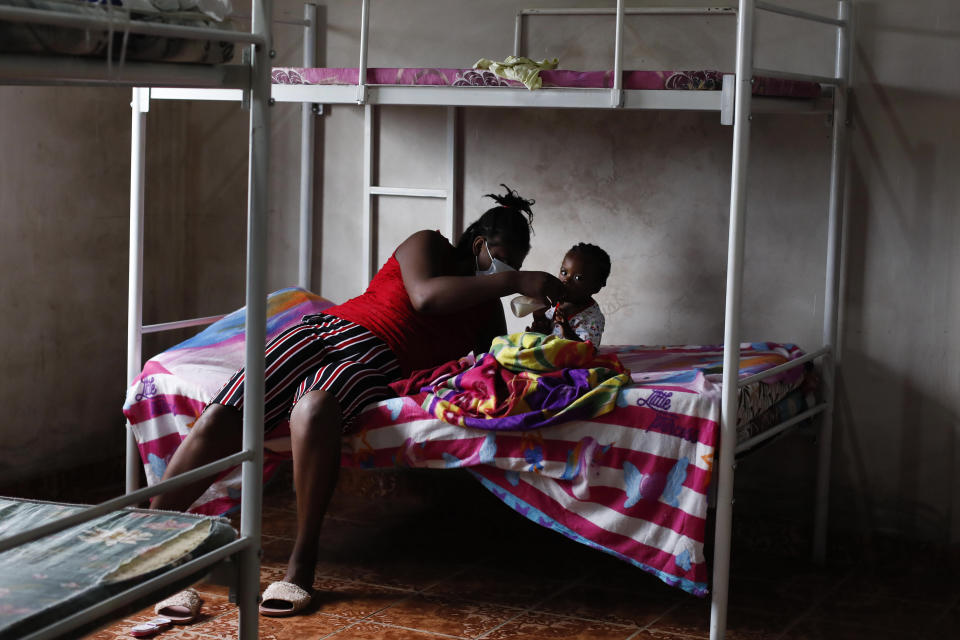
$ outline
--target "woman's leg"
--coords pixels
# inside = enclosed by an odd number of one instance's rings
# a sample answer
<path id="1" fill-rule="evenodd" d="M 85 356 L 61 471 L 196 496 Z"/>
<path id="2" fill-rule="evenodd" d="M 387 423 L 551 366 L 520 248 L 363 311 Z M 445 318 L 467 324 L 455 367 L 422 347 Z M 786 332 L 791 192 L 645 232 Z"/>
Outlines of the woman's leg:
<path id="1" fill-rule="evenodd" d="M 318 551 L 319 537 L 324 517 L 337 482 L 340 465 L 342 426 L 341 410 L 337 398 L 328 391 L 310 391 L 298 400 L 291 413 L 290 425 L 298 519 L 297 535 L 284 580 L 295 584 L 307 590 L 312 590 Z"/>
<path id="2" fill-rule="evenodd" d="M 210 404 L 197 420 L 190 432 L 174 453 L 163 474 L 163 481 L 239 451 L 242 445 L 242 413 L 234 407 L 217 404 Z M 214 478 L 206 477 L 178 489 L 156 496 L 151 503 L 152 508 L 170 510 L 185 511 L 211 484 Z"/>

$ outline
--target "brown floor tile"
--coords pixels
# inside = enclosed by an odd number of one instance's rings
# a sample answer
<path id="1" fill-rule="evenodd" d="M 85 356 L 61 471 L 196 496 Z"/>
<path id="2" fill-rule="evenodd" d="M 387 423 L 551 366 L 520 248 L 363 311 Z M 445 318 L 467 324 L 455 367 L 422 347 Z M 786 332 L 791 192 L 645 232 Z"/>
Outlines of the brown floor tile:
<path id="1" fill-rule="evenodd" d="M 506 608 L 498 605 L 461 601 L 420 595 L 416 595 L 394 604 L 370 617 L 370 621 L 465 638 L 474 638 L 495 628 L 519 614 L 521 610 Z"/>
<path id="2" fill-rule="evenodd" d="M 937 618 L 945 608 L 945 605 L 934 605 L 915 600 L 904 600 L 882 597 L 850 590 L 844 585 L 841 589 L 814 609 L 809 615 L 809 619 L 849 624 L 868 629 L 874 629 L 887 632 L 908 632 Z"/>
<path id="3" fill-rule="evenodd" d="M 677 601 L 673 595 L 666 596 L 659 590 L 648 593 L 638 589 L 629 591 L 616 589 L 607 589 L 590 585 L 576 585 L 553 596 L 536 606 L 536 610 L 546 612 L 640 627 L 644 627 L 665 614 Z"/>
<path id="4" fill-rule="evenodd" d="M 330 640 L 435 640 L 445 637 L 423 631 L 384 625 L 365 621 L 346 627 L 334 635 L 329 636 Z"/>
<path id="5" fill-rule="evenodd" d="M 564 586 L 564 582 L 540 578 L 534 571 L 532 575 L 518 574 L 515 569 L 494 565 L 470 567 L 455 575 L 450 576 L 426 590 L 425 594 L 524 608 L 530 607 L 548 598 Z"/>
<path id="6" fill-rule="evenodd" d="M 623 626 L 607 622 L 568 618 L 541 612 L 528 612 L 496 629 L 488 635 L 483 640 L 542 640 L 546 639 L 567 640 L 626 640 L 637 632 L 636 627 Z"/>
<path id="7" fill-rule="evenodd" d="M 369 584 L 350 582 L 328 578 L 320 578 L 313 583 L 316 592 L 311 603 L 310 609 L 326 614 L 355 619 L 363 618 L 403 600 L 409 596 L 410 592 Z"/>
<path id="8" fill-rule="evenodd" d="M 283 619 L 259 618 L 261 637 L 270 640 L 419 640 L 482 637 L 497 640 L 587 639 L 592 640 L 687 640 L 708 638 L 710 603 L 663 584 L 659 579 L 615 558 L 570 541 L 516 515 L 472 483 L 454 500 L 409 494 L 398 499 L 343 494 L 335 497 L 320 543 L 323 561 L 318 569 L 315 600 L 302 615 Z M 825 569 L 808 564 L 805 552 L 784 553 L 780 529 L 763 535 L 759 521 L 748 545 L 741 544 L 733 552 L 728 640 L 880 640 L 954 637 L 960 627 L 960 586 L 949 569 L 928 559 L 887 554 L 872 566 L 857 560 Z M 291 490 L 282 488 L 267 499 L 261 590 L 284 575 L 295 523 L 295 501 Z M 205 601 L 199 621 L 163 632 L 157 640 L 216 640 L 236 637 L 237 608 L 227 601 L 227 587 L 201 582 L 196 587 Z M 128 640 L 131 626 L 155 616 L 150 606 L 82 637 L 86 640 Z"/>
<path id="9" fill-rule="evenodd" d="M 627 640 L 699 640 L 700 636 L 680 635 L 677 634 L 654 630 L 642 630 L 631 636 Z"/>
<path id="10" fill-rule="evenodd" d="M 351 620 L 314 613 L 286 618 L 271 618 L 260 616 L 258 621 L 259 640 L 310 640 L 324 637 L 350 624 Z M 237 638 L 239 612 L 235 610 L 203 625 L 194 625 L 193 631 L 206 640 L 233 640 Z M 167 640 L 165 632 L 162 636 L 157 636 L 157 640 Z"/>
<path id="11" fill-rule="evenodd" d="M 726 640 L 767 640 L 777 637 L 797 615 L 790 611 L 773 610 L 766 612 L 761 612 L 731 608 L 728 612 Z M 686 635 L 701 638 L 709 638 L 711 606 L 709 601 L 683 603 L 668 611 L 660 618 L 651 623 L 650 630 Z"/>
<path id="12" fill-rule="evenodd" d="M 910 631 L 906 632 L 866 628 L 851 624 L 845 624 L 841 622 L 808 619 L 802 621 L 785 632 L 778 640 L 920 640 L 924 638 L 948 638 L 952 636 L 926 636 Z"/>
<path id="13" fill-rule="evenodd" d="M 939 567 L 899 567 L 857 568 L 843 584 L 844 589 L 883 597 L 916 600 L 932 604 L 948 604 L 960 597 L 960 586 L 953 572 Z"/>
<path id="14" fill-rule="evenodd" d="M 461 571 L 464 567 L 452 566 L 448 564 L 426 561 L 418 561 L 416 557 L 400 556 L 385 558 L 373 557 L 346 559 L 339 558 L 322 561 L 317 566 L 317 577 L 356 581 L 368 584 L 381 585 L 411 591 L 423 590 L 447 578 L 453 573 Z"/>

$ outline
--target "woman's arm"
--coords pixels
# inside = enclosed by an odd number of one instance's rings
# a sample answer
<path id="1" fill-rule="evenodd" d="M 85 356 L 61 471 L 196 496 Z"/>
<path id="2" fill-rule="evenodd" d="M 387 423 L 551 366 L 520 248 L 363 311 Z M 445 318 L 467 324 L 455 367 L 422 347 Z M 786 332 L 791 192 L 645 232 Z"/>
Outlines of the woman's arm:
<path id="1" fill-rule="evenodd" d="M 456 274 L 456 256 L 448 242 L 437 232 L 421 231 L 412 235 L 399 246 L 395 255 L 400 266 L 405 288 L 415 309 L 422 313 L 448 313 L 474 306 L 482 302 L 517 293 L 554 300 L 561 296 L 563 287 L 557 278 L 548 273 L 535 271 L 511 271 L 482 276 Z"/>
<path id="2" fill-rule="evenodd" d="M 490 317 L 490 321 L 484 332 L 479 338 L 479 343 L 475 346 L 474 353 L 478 355 L 489 351 L 492 342 L 495 337 L 507 334 L 506 319 L 502 307 L 498 309 L 494 309 Z"/>

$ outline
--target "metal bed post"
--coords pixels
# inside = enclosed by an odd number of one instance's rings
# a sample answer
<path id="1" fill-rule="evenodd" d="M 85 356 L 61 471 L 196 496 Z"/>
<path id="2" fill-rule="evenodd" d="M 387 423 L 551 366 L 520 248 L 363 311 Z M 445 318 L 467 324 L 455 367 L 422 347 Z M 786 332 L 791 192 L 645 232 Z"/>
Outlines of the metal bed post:
<path id="1" fill-rule="evenodd" d="M 714 468 L 718 481 L 714 551 L 713 589 L 710 629 L 711 640 L 719 640 L 725 636 L 727 618 L 733 495 L 737 420 L 741 290 L 742 282 L 750 132 L 751 93 L 753 66 L 753 0 L 740 0 L 737 21 L 736 87 L 727 265 L 721 419 L 718 459 Z"/>
<path id="2" fill-rule="evenodd" d="M 813 560 L 820 565 L 825 562 L 828 512 L 836 368 L 840 360 L 838 345 L 839 331 L 839 286 L 843 247 L 842 236 L 847 140 L 847 95 L 850 71 L 850 0 L 839 0 L 838 19 L 844 23 L 837 26 L 837 45 L 835 65 L 836 84 L 834 94 L 834 107 L 832 127 L 831 164 L 823 335 L 823 343 L 831 347 L 822 364 L 822 379 L 824 399 L 827 406 L 820 428 L 814 528 Z"/>
<path id="3" fill-rule="evenodd" d="M 371 281 L 376 270 L 375 238 L 373 233 L 374 221 L 374 196 L 373 191 L 375 143 L 374 120 L 374 106 L 370 104 L 364 104 L 363 156 L 363 191 L 362 214 L 362 232 L 364 241 L 363 252 L 363 262 L 365 266 L 366 284 Z"/>
<path id="4" fill-rule="evenodd" d="M 624 18 L 624 5 L 623 0 L 617 0 L 616 14 L 614 62 L 613 71 L 613 86 L 611 92 L 611 107 L 622 107 L 624 96 L 622 88 L 622 42 Z"/>
<path id="5" fill-rule="evenodd" d="M 252 539 L 252 543 L 240 553 L 238 606 L 239 610 L 239 637 L 244 640 L 257 638 L 258 630 L 257 600 L 259 588 L 259 564 L 261 524 L 263 449 L 264 378 L 264 350 L 266 331 L 266 237 L 267 232 L 271 75 L 273 52 L 271 48 L 272 0 L 251 0 L 251 31 L 264 38 L 264 44 L 252 46 L 249 133 L 248 210 L 247 228 L 245 382 L 245 395 L 243 413 L 243 449 L 253 455 L 242 465 L 241 535 Z"/>
<path id="6" fill-rule="evenodd" d="M 360 53 L 360 58 L 358 67 L 357 90 L 356 102 L 363 105 L 366 101 L 366 81 L 369 27 L 369 15 L 370 11 L 369 0 L 363 0 L 361 8 Z"/>
<path id="7" fill-rule="evenodd" d="M 146 135 L 146 113 L 149 108 L 149 88 L 132 88 L 131 113 L 131 171 L 129 249 L 127 348 L 127 384 L 131 383 L 139 373 L 142 365 L 142 326 L 144 223 L 145 161 Z M 138 448 L 132 430 L 127 429 L 126 436 L 125 492 L 130 493 L 139 488 L 141 462 Z"/>
<path id="8" fill-rule="evenodd" d="M 311 291 L 312 267 L 314 188 L 315 115 L 318 109 L 316 104 L 304 102 L 301 106 L 300 188 L 298 271 L 298 283 L 301 288 Z M 317 4 L 304 3 L 304 19 L 306 23 L 303 36 L 303 66 L 307 68 L 314 67 L 316 62 L 316 22 Z"/>
<path id="9" fill-rule="evenodd" d="M 459 113 L 457 107 L 446 107 L 447 161 L 448 170 L 446 196 L 446 210 L 448 221 L 450 243 L 456 243 L 460 230 L 458 214 L 459 193 L 457 181 L 458 177 L 458 164 L 459 158 L 457 140 Z"/>
<path id="10" fill-rule="evenodd" d="M 366 271 L 366 282 L 370 283 L 376 270 L 373 230 L 373 219 L 374 213 L 372 189 L 373 185 L 374 139 L 374 113 L 372 105 L 366 103 L 366 78 L 369 24 L 369 0 L 363 0 L 361 10 L 360 49 L 360 58 L 358 70 L 356 103 L 364 105 L 363 162 L 363 177 L 362 228 L 364 240 L 363 259 Z"/>

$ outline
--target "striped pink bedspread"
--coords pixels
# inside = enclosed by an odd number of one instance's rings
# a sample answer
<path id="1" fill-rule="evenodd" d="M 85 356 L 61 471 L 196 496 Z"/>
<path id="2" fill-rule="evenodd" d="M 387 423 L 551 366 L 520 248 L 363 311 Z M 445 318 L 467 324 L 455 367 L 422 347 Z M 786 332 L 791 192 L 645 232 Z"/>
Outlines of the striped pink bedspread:
<path id="1" fill-rule="evenodd" d="M 432 86 L 466 86 L 470 87 L 491 86 L 524 88 L 521 83 L 499 77 L 489 70 L 444 68 L 367 68 L 366 83 L 372 85 Z M 723 72 L 714 70 L 656 71 L 622 71 L 622 87 L 628 90 L 721 90 Z M 277 67 L 272 70 L 272 81 L 276 84 L 355 85 L 358 79 L 358 68 L 321 68 Z M 585 71 L 563 70 L 544 70 L 539 73 L 543 88 L 613 88 L 613 70 Z M 821 95 L 820 85 L 815 83 L 764 77 L 757 77 L 752 87 L 754 95 L 775 97 L 814 98 Z"/>
<path id="2" fill-rule="evenodd" d="M 356 430 L 344 439 L 342 465 L 364 468 L 395 467 L 468 468 L 480 482 L 510 507 L 538 524 L 630 563 L 668 583 L 700 596 L 707 594 L 707 569 L 704 553 L 707 498 L 718 435 L 722 349 L 716 346 L 655 347 L 604 347 L 604 353 L 615 353 L 632 372 L 632 383 L 619 392 L 616 409 L 601 416 L 520 432 L 469 429 L 438 420 L 420 407 L 424 396 L 401 396 L 371 406 L 361 414 Z M 128 390 L 124 413 L 138 442 L 149 482 L 155 482 L 206 402 L 242 362 L 242 309 L 216 323 L 194 338 L 151 359 Z M 270 295 L 270 336 L 331 303 L 301 290 L 289 289 Z M 741 344 L 742 377 L 802 355 L 795 346 L 770 343 Z M 239 504 L 239 473 L 227 471 L 191 509 L 201 513 L 223 513 Z M 289 440 L 279 426 L 267 444 L 267 477 L 288 454 Z M 758 382 L 755 388 L 797 386 L 800 372 L 767 385 Z M 750 419 L 762 407 L 742 401 L 749 411 L 742 419 Z"/>

